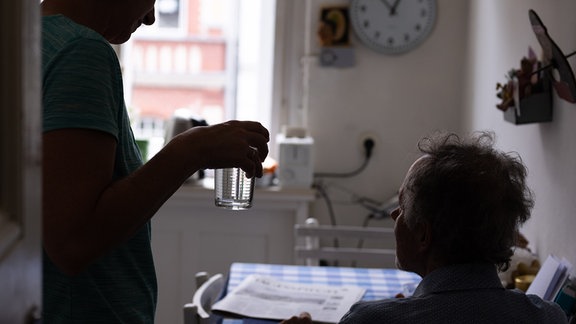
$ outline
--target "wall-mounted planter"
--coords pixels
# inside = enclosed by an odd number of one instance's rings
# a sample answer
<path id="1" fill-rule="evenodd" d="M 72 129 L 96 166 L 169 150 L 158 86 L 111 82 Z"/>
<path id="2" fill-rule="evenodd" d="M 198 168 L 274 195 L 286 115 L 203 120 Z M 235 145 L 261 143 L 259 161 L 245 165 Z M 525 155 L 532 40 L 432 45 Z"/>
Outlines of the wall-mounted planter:
<path id="1" fill-rule="evenodd" d="M 576 104 L 576 80 L 566 57 L 573 56 L 576 52 L 566 56 L 552 39 L 548 33 L 546 28 L 537 14 L 533 10 L 529 10 L 529 17 L 532 28 L 543 51 L 543 59 L 541 63 L 537 61 L 532 50 L 529 51 L 529 58 L 522 58 L 520 70 L 510 70 L 509 75 L 509 80 L 505 85 L 497 84 L 497 89 L 501 89 L 497 96 L 503 101 L 497 107 L 504 112 L 504 120 L 517 125 L 522 124 L 548 122 L 552 121 L 552 111 L 553 103 L 552 92 L 554 88 L 559 97 Z M 556 70 L 561 78 L 557 79 L 552 76 L 552 70 Z M 535 70 L 535 64 L 539 65 Z"/>
<path id="2" fill-rule="evenodd" d="M 546 71 L 539 83 L 539 91 L 523 98 L 518 100 L 519 104 L 509 108 L 504 113 L 504 119 L 509 122 L 518 125 L 523 124 L 549 122 L 552 121 L 553 101 L 551 82 L 547 72 Z M 515 88 L 516 93 L 519 91 Z"/>
<path id="3" fill-rule="evenodd" d="M 532 95 L 528 97 L 521 99 L 518 107 L 511 107 L 504 112 L 504 119 L 509 122 L 518 125 L 523 124 L 549 122 L 552 121 L 552 113 L 553 109 L 552 98 L 552 91 L 547 91 L 542 93 Z"/>

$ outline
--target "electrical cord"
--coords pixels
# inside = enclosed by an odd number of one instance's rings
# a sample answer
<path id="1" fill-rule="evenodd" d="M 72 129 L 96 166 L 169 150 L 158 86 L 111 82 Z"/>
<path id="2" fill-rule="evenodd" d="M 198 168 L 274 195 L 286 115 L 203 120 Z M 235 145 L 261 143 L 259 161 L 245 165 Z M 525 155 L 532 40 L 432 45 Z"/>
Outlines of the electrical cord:
<path id="1" fill-rule="evenodd" d="M 369 158 L 365 158 L 364 161 L 361 166 L 357 169 L 353 171 L 345 173 L 316 173 L 315 172 L 314 177 L 325 178 L 346 178 L 355 176 L 360 173 L 365 169 L 368 164 L 369 160 Z"/>
<path id="2" fill-rule="evenodd" d="M 365 155 L 364 160 L 360 167 L 355 170 L 350 172 L 340 173 L 314 173 L 314 177 L 323 178 L 346 178 L 355 176 L 362 172 L 367 166 L 370 160 L 375 143 L 373 139 L 366 139 L 363 144 L 365 151 Z"/>
<path id="3" fill-rule="evenodd" d="M 316 182 L 313 186 L 318 192 L 325 202 L 327 207 L 330 219 L 331 225 L 334 226 L 336 225 L 336 220 L 332 202 L 328 195 L 328 194 L 325 187 L 323 184 L 324 183 Z M 335 239 L 335 247 L 339 246 L 338 245 L 337 239 Z"/>
<path id="4" fill-rule="evenodd" d="M 374 217 L 373 213 L 369 213 L 365 218 L 361 226 L 364 227 L 368 227 L 368 223 L 369 223 L 371 219 L 374 219 Z M 359 249 L 363 248 L 364 240 L 365 239 L 359 239 L 357 246 L 358 250 Z M 355 260 L 352 261 L 351 262 L 351 267 L 356 267 L 356 266 L 357 261 Z"/>
<path id="5" fill-rule="evenodd" d="M 336 225 L 336 220 L 332 202 L 329 196 L 323 183 L 321 182 L 315 182 L 312 187 L 315 188 L 325 202 L 327 207 L 331 225 L 334 226 Z M 333 246 L 337 248 L 339 245 L 338 237 L 333 239 Z M 320 265 L 329 265 L 328 260 L 320 260 Z M 333 266 L 337 266 L 339 262 L 333 261 L 334 262 Z"/>
<path id="6" fill-rule="evenodd" d="M 347 178 L 355 176 L 362 172 L 367 166 L 369 162 L 372 155 L 373 148 L 375 144 L 372 139 L 368 139 L 363 142 L 365 153 L 364 160 L 360 167 L 355 170 L 350 172 L 340 173 L 314 173 L 314 178 Z M 312 188 L 315 188 L 325 202 L 327 207 L 330 219 L 331 225 L 336 226 L 336 219 L 334 211 L 332 202 L 328 194 L 324 185 L 321 181 L 315 181 Z M 338 247 L 339 243 L 338 238 L 334 238 L 333 243 L 333 247 Z M 338 266 L 338 261 L 334 261 L 334 266 Z M 325 260 L 321 260 L 321 263 L 328 262 Z"/>
<path id="7" fill-rule="evenodd" d="M 316 178 L 333 177 L 350 177 L 358 174 L 363 171 L 366 167 L 372 155 L 372 152 L 375 144 L 373 139 L 366 139 L 363 144 L 365 151 L 365 157 L 364 161 L 360 167 L 356 170 L 351 172 L 345 173 L 315 173 L 314 176 Z M 336 225 L 336 220 L 331 200 L 330 199 L 323 183 L 319 181 L 315 181 L 313 184 L 313 188 L 315 188 L 324 200 L 328 209 L 331 225 Z"/>

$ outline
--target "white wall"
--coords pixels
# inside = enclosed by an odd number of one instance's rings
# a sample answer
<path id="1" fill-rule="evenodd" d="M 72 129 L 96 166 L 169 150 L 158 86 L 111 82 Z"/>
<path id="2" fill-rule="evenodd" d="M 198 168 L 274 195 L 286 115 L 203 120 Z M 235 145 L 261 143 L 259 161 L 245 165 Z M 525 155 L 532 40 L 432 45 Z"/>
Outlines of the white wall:
<path id="1" fill-rule="evenodd" d="M 299 0 L 285 26 L 291 34 L 284 58 L 286 96 L 283 100 L 283 109 L 303 111 L 303 116 L 292 118 L 308 127 L 315 141 L 315 172 L 338 172 L 351 171 L 360 165 L 362 156 L 359 138 L 367 132 L 376 135 L 377 143 L 371 163 L 363 173 L 351 179 L 327 179 L 330 196 L 334 201 L 337 221 L 341 223 L 361 224 L 368 211 L 350 202 L 355 194 L 384 201 L 395 193 L 411 163 L 417 155 L 416 142 L 422 136 L 439 129 L 461 132 L 480 130 L 494 130 L 497 136 L 497 145 L 504 150 L 520 152 L 529 169 L 529 183 L 536 195 L 536 204 L 532 218 L 523 229 L 535 251 L 544 259 L 549 252 L 566 257 L 576 266 L 576 240 L 572 234 L 576 229 L 576 173 L 572 169 L 576 164 L 576 147 L 573 143 L 576 134 L 576 106 L 555 98 L 554 122 L 545 124 L 515 126 L 504 121 L 501 112 L 496 109 L 496 82 L 503 82 L 505 74 L 510 68 L 517 67 L 530 45 L 540 54 L 540 48 L 528 21 L 528 8 L 535 8 L 558 44 L 568 53 L 576 50 L 576 3 L 572 0 L 438 0 L 438 20 L 431 37 L 416 50 L 402 56 L 385 56 L 369 50 L 352 34 L 352 43 L 356 56 L 356 64 L 352 69 L 320 68 L 317 57 L 319 50 L 315 35 L 320 7 L 349 3 L 346 1 Z M 322 200 L 318 199 L 311 212 L 325 223 L 329 222 L 327 208 Z M 280 122 L 290 120 L 284 110 Z M 576 67 L 576 57 L 569 62 Z"/>
<path id="2" fill-rule="evenodd" d="M 366 209 L 348 203 L 355 194 L 383 201 L 396 193 L 406 171 L 417 155 L 416 144 L 420 137 L 440 128 L 460 132 L 463 110 L 461 106 L 462 72 L 465 62 L 465 54 L 468 1 L 439 0 L 438 20 L 430 37 L 417 49 L 404 55 L 394 56 L 383 55 L 366 48 L 352 33 L 351 38 L 357 62 L 353 68 L 321 68 L 318 61 L 319 46 L 316 37 L 317 24 L 321 6 L 347 5 L 349 1 L 330 1 L 308 0 L 305 7 L 298 1 L 305 14 L 304 19 L 297 14 L 288 22 L 290 31 L 302 33 L 292 38 L 303 42 L 286 50 L 300 49 L 293 61 L 284 62 L 288 67 L 299 61 L 299 76 L 293 79 L 294 87 L 305 85 L 300 98 L 301 102 L 292 103 L 292 107 L 304 110 L 305 117 L 295 119 L 307 126 L 315 141 L 315 172 L 349 172 L 360 166 L 363 156 L 360 137 L 369 132 L 377 138 L 372 160 L 365 171 L 356 177 L 345 179 L 326 179 L 331 197 L 335 203 L 336 216 L 339 223 L 360 224 L 368 213 Z M 328 222 L 326 208 L 323 201 L 319 200 L 313 207 L 314 215 L 324 223 Z M 295 74 L 294 67 L 287 72 Z"/>
<path id="3" fill-rule="evenodd" d="M 469 85 L 464 103 L 470 109 L 465 121 L 466 129 L 493 129 L 498 136 L 498 146 L 506 151 L 516 151 L 521 155 L 529 170 L 529 183 L 535 192 L 536 204 L 531 219 L 523 229 L 533 249 L 543 258 L 551 253 L 568 258 L 576 266 L 576 200 L 574 194 L 576 190 L 576 145 L 574 141 L 576 134 L 576 105 L 567 102 L 555 96 L 554 103 L 553 121 L 549 123 L 516 126 L 504 121 L 502 113 L 494 107 L 498 101 L 495 95 L 495 83 L 505 81 L 504 74 L 511 68 L 518 68 L 520 59 L 527 54 L 527 49 L 529 45 L 539 54 L 541 48 L 531 28 L 528 17 L 528 9 L 534 9 L 547 27 L 549 33 L 566 54 L 576 50 L 576 2 L 568 0 L 471 0 L 470 48 Z M 576 59 L 570 57 L 569 61 L 574 70 Z"/>

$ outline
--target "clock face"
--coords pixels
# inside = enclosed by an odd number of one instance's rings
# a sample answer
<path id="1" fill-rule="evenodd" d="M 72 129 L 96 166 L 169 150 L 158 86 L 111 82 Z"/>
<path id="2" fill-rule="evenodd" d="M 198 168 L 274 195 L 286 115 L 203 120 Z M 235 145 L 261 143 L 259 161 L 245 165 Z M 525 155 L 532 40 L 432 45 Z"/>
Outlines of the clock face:
<path id="1" fill-rule="evenodd" d="M 351 0 L 349 13 L 352 26 L 359 39 L 369 47 L 381 53 L 388 54 L 397 54 L 404 53 L 420 45 L 429 35 L 434 26 L 437 11 L 436 0 Z"/>

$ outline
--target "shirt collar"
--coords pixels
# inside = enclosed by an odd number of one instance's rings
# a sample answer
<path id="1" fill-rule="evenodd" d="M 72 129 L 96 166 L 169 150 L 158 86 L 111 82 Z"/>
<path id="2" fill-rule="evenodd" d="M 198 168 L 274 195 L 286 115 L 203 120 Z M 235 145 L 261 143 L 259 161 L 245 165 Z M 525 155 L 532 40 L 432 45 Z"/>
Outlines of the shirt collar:
<path id="1" fill-rule="evenodd" d="M 417 287 L 413 295 L 416 297 L 421 297 L 426 295 L 451 291 L 464 290 L 493 289 L 504 289 L 498 276 L 496 267 L 491 264 L 481 263 L 483 264 L 461 264 L 448 266 L 437 269 L 426 275 Z"/>

